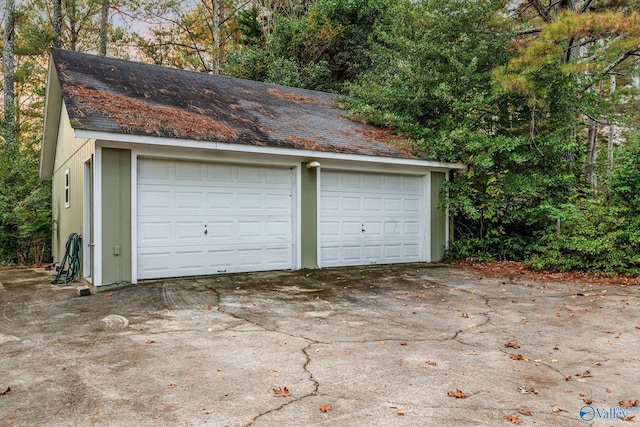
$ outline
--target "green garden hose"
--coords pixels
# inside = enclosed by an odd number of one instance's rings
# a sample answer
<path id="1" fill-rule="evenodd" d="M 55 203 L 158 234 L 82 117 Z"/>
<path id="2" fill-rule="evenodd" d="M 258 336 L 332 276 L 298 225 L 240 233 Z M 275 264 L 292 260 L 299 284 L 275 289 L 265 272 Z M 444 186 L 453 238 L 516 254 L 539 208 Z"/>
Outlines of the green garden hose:
<path id="1" fill-rule="evenodd" d="M 65 253 L 57 274 L 52 282 L 53 284 L 64 285 L 72 283 L 78 276 L 80 269 L 80 263 L 81 237 L 75 233 L 71 233 L 66 243 Z M 68 261 L 68 268 L 64 268 Z"/>

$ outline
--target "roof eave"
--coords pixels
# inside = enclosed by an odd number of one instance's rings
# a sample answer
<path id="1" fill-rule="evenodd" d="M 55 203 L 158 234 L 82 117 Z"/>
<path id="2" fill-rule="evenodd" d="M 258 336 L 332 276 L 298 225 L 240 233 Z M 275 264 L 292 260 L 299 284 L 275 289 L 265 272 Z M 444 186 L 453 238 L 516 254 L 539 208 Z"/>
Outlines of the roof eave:
<path id="1" fill-rule="evenodd" d="M 370 162 L 386 164 L 415 166 L 441 170 L 467 169 L 466 165 L 459 163 L 442 162 L 429 160 L 377 156 L 306 150 L 291 148 L 271 147 L 242 144 L 237 144 L 226 142 L 212 142 L 173 138 L 123 134 L 99 131 L 75 129 L 75 137 L 121 143 L 132 143 L 185 148 L 207 149 L 234 152 L 281 155 L 279 156 L 312 158 L 320 160 L 325 159 Z"/>
<path id="2" fill-rule="evenodd" d="M 52 55 L 50 53 L 45 96 L 44 119 L 40 158 L 40 168 L 39 173 L 41 179 L 46 180 L 52 179 L 54 169 L 55 157 L 63 99 L 60 84 Z"/>

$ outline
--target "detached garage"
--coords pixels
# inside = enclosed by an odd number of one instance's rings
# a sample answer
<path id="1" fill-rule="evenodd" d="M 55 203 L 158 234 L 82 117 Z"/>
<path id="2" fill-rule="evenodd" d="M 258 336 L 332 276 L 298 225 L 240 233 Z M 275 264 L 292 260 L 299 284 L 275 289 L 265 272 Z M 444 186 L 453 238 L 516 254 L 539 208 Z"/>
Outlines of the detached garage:
<path id="1" fill-rule="evenodd" d="M 242 272 L 410 262 L 427 262 L 440 260 L 448 240 L 448 219 L 439 206 L 443 196 L 442 187 L 450 170 L 462 167 L 416 156 L 405 148 L 406 144 L 386 130 L 349 120 L 338 99 L 330 94 L 168 68 L 54 49 L 49 65 L 40 176 L 53 182 L 53 252 L 56 263 L 63 258 L 66 239 L 72 232 L 82 235 L 82 279 L 100 290 L 139 280 Z"/>

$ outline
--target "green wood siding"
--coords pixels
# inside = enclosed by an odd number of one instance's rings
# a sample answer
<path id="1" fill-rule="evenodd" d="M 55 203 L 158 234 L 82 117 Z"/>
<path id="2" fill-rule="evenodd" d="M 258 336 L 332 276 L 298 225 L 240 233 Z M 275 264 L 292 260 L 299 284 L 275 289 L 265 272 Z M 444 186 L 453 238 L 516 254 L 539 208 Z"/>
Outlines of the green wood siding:
<path id="1" fill-rule="evenodd" d="M 131 150 L 126 150 L 103 148 L 102 155 L 102 284 L 106 285 L 124 282 L 131 282 L 131 167 Z"/>
<path id="2" fill-rule="evenodd" d="M 431 242 L 431 262 L 439 261 L 443 258 L 446 244 L 446 226 L 447 220 L 445 210 L 439 209 L 439 205 L 446 197 L 443 190 L 443 185 L 446 180 L 445 173 L 439 172 L 431 172 L 431 234 L 430 238 Z"/>
<path id="3" fill-rule="evenodd" d="M 309 168 L 303 163 L 301 169 L 301 242 L 301 268 L 318 268 L 317 261 L 317 244 L 318 240 L 317 231 L 317 178 L 318 174 L 316 168 Z"/>
<path id="4" fill-rule="evenodd" d="M 84 162 L 94 154 L 94 140 L 75 138 L 65 107 L 63 104 L 60 115 L 60 125 L 58 129 L 57 144 L 52 181 L 52 217 L 53 221 L 52 240 L 52 253 L 54 262 L 61 262 L 65 251 L 65 245 L 69 235 L 74 232 L 81 235 L 83 231 L 83 197 L 84 175 Z M 69 170 L 70 186 L 70 206 L 65 208 L 64 174 L 67 169 Z"/>

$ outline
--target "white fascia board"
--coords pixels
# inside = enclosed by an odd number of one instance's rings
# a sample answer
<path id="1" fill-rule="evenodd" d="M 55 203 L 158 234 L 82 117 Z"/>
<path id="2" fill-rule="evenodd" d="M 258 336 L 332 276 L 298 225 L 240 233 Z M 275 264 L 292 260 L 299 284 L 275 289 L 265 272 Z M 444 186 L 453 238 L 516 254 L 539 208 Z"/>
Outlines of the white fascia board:
<path id="1" fill-rule="evenodd" d="M 47 76 L 47 80 L 45 92 L 45 104 L 41 146 L 39 172 L 40 178 L 46 180 L 51 180 L 53 175 L 54 169 L 55 156 L 57 145 L 58 131 L 60 123 L 62 106 L 62 94 L 55 66 L 50 55 Z"/>
<path id="2" fill-rule="evenodd" d="M 259 146 L 221 142 L 212 142 L 173 138 L 133 135 L 75 129 L 76 138 L 83 138 L 124 143 L 145 144 L 160 146 L 200 149 L 259 154 L 269 154 L 283 156 L 299 157 L 311 160 L 330 160 L 362 162 L 393 165 L 415 166 L 435 170 L 467 169 L 465 164 L 425 160 L 384 157 L 326 152 L 285 148 Z"/>

